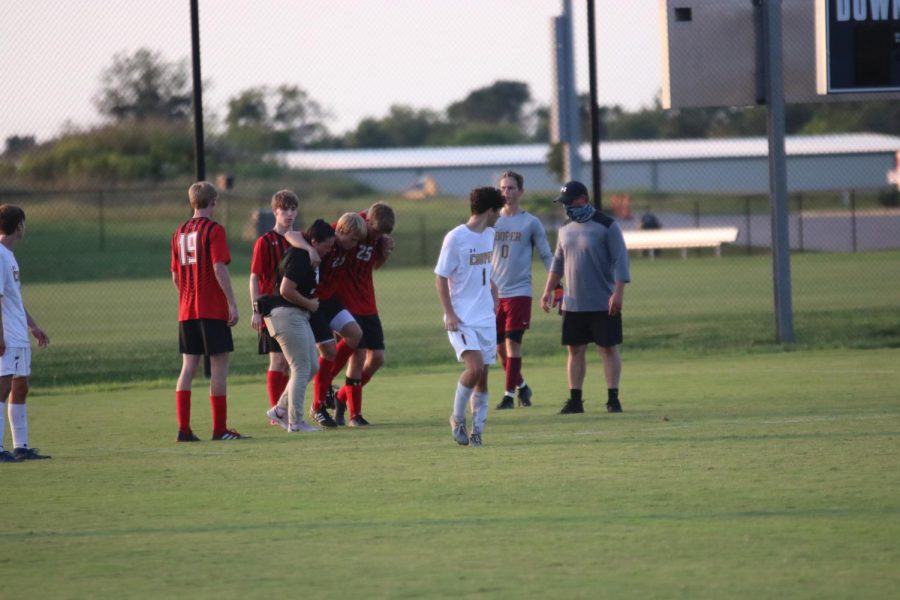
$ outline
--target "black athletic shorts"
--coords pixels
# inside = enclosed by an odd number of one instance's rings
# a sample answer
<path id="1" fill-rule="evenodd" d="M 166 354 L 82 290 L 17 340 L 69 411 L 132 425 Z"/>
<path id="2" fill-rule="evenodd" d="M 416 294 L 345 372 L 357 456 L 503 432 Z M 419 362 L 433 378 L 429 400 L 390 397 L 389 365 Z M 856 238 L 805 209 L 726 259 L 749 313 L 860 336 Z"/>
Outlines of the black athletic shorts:
<path id="1" fill-rule="evenodd" d="M 590 343 L 594 343 L 602 347 L 611 347 L 623 343 L 623 333 L 621 313 L 611 317 L 606 311 L 586 312 L 572 312 L 566 311 L 563 316 L 562 333 L 562 344 L 569 346 L 585 345 Z"/>
<path id="2" fill-rule="evenodd" d="M 231 329 L 224 320 L 206 319 L 179 321 L 179 346 L 181 354 L 198 355 L 214 355 L 233 351 L 234 349 Z"/>
<path id="3" fill-rule="evenodd" d="M 261 355 L 266 355 L 270 353 L 282 353 L 282 350 L 278 342 L 268 332 L 267 328 L 263 327 L 258 336 L 258 353 Z"/>
<path id="4" fill-rule="evenodd" d="M 354 315 L 355 320 L 358 322 L 362 330 L 363 335 L 358 348 L 364 348 L 370 350 L 385 350 L 384 335 L 382 325 L 379 317 L 376 313 L 375 315 L 365 316 Z"/>

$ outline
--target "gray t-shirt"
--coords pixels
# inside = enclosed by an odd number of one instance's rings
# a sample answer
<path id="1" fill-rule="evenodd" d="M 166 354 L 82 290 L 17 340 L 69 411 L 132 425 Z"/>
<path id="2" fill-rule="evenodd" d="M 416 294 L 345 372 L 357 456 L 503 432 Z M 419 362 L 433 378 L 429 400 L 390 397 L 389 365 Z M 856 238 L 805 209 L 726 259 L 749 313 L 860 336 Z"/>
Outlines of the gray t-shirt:
<path id="1" fill-rule="evenodd" d="M 569 221 L 560 228 L 556 251 L 550 270 L 564 276 L 565 290 L 563 301 L 563 310 L 574 312 L 607 311 L 609 298 L 613 293 L 616 281 L 630 282 L 629 260 L 621 229 L 615 220 L 596 210 L 591 219 L 584 223 Z"/>
<path id="2" fill-rule="evenodd" d="M 533 249 L 536 248 L 545 266 L 549 270 L 553 258 L 543 225 L 537 217 L 525 211 L 520 211 L 514 216 L 500 216 L 494 227 L 496 232 L 493 259 L 493 280 L 498 289 L 500 298 L 506 298 L 524 296 L 532 297 L 532 263 Z"/>

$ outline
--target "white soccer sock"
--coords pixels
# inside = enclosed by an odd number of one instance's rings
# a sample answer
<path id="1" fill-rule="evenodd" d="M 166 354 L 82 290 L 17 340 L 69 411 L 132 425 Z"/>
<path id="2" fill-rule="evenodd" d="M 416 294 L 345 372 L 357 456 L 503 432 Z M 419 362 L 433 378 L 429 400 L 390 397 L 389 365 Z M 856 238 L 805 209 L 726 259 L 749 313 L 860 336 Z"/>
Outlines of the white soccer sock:
<path id="1" fill-rule="evenodd" d="M 9 403 L 8 411 L 14 448 L 18 448 L 27 447 L 28 437 L 28 430 L 26 408 L 26 404 Z"/>
<path id="2" fill-rule="evenodd" d="M 482 434 L 487 417 L 489 397 L 488 392 L 474 392 L 471 397 L 472 410 L 473 414 L 473 432 Z"/>
<path id="3" fill-rule="evenodd" d="M 5 436 L 6 418 L 6 412 L 7 410 L 5 401 L 0 401 L 0 452 L 4 451 L 3 450 L 3 441 Z"/>
<path id="4" fill-rule="evenodd" d="M 473 388 L 466 387 L 460 382 L 458 382 L 454 400 L 453 415 L 459 421 L 465 422 L 466 414 L 466 408 L 469 398 L 472 394 Z"/>
<path id="5" fill-rule="evenodd" d="M 523 376 L 522 381 L 517 387 L 519 389 L 526 387 L 526 382 L 524 378 Z"/>

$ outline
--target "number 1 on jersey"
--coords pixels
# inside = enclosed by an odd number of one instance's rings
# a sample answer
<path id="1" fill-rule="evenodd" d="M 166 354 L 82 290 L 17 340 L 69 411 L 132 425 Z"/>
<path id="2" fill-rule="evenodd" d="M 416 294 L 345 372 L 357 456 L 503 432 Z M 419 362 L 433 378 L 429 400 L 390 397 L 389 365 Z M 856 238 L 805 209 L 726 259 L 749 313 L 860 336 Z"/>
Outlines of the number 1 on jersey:
<path id="1" fill-rule="evenodd" d="M 196 264 L 197 262 L 197 248 L 196 244 L 197 238 L 197 232 L 191 232 L 187 234 L 182 233 L 179 237 L 179 254 L 181 265 Z"/>

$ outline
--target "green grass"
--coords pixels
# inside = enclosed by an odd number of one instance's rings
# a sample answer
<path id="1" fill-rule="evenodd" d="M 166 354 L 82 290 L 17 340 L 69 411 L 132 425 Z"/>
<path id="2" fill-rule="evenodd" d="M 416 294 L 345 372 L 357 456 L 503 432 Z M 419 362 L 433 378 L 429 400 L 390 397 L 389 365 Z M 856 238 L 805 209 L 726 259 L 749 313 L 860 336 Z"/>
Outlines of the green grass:
<path id="1" fill-rule="evenodd" d="M 564 361 L 559 356 L 527 360 L 525 374 L 535 391 L 535 408 L 490 413 L 483 449 L 460 448 L 452 441 L 446 421 L 459 368 L 446 354 L 441 366 L 384 371 L 366 389 L 366 413 L 374 427 L 290 437 L 265 424 L 263 379 L 230 387 L 230 424 L 254 438 L 243 442 L 177 445 L 171 388 L 41 394 L 30 399 L 31 441 L 54 459 L 30 464 L 1 465 L 0 480 L 8 494 L 1 531 L 3 597 L 206 598 L 222 597 L 395 598 L 448 597 L 521 598 L 891 598 L 900 585 L 900 470 L 899 350 L 892 349 L 688 356 L 626 350 L 622 385 L 625 414 L 602 413 L 601 369 L 595 353 L 589 360 L 586 415 L 555 415 L 565 393 Z M 199 384 L 193 408 L 195 431 L 208 437 L 209 408 Z"/>
<path id="2" fill-rule="evenodd" d="M 25 283 L 23 292 L 28 309 L 51 336 L 51 347 L 34 351 L 34 384 L 35 388 L 143 380 L 174 380 L 181 365 L 177 347 L 177 296 L 169 278 L 62 283 Z M 625 296 L 625 350 L 669 353 L 711 356 L 721 352 L 781 352 L 784 348 L 775 342 L 770 258 L 765 256 L 739 257 L 716 258 L 693 257 L 686 260 L 632 260 L 632 279 Z M 794 256 L 792 264 L 796 344 L 787 349 L 900 347 L 900 251 L 858 254 L 804 254 Z M 441 323 L 431 267 L 414 269 L 387 268 L 375 274 L 376 287 L 386 335 L 388 364 L 394 367 L 419 367 L 443 362 L 451 355 Z M 257 377 L 266 361 L 256 354 L 256 337 L 249 324 L 246 266 L 236 262 L 230 272 L 243 319 L 234 330 L 236 349 L 232 359 L 232 374 Z M 560 356 L 559 316 L 543 314 L 535 305 L 532 329 L 526 336 L 527 356 Z M 543 285 L 542 265 L 535 267 L 537 289 Z"/>

